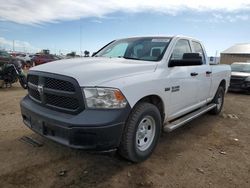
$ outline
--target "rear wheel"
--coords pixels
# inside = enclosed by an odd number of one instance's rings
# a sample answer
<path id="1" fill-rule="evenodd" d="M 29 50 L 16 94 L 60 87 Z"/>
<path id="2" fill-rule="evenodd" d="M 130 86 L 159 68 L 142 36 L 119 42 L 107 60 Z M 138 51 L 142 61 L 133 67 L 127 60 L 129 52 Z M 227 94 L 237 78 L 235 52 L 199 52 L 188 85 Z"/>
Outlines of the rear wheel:
<path id="1" fill-rule="evenodd" d="M 140 162 L 146 159 L 151 155 L 157 144 L 158 140 L 160 136 L 161 128 L 161 116 L 159 111 L 157 107 L 152 104 L 143 102 L 136 105 L 129 117 L 126 123 L 120 146 L 118 152 L 119 150 L 120 155 L 129 160 L 133 162 Z"/>
<path id="2" fill-rule="evenodd" d="M 210 111 L 210 113 L 216 115 L 220 113 L 223 107 L 224 101 L 225 90 L 224 89 L 222 86 L 219 86 L 219 87 L 213 100 L 212 99 L 212 103 L 215 103 L 216 105 L 216 107 Z"/>

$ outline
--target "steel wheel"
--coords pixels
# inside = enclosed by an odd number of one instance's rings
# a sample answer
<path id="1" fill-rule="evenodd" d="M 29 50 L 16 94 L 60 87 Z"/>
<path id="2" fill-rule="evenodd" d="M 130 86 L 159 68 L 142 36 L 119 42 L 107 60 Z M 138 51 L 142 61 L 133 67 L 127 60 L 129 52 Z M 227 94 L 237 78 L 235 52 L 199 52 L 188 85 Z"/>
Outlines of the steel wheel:
<path id="1" fill-rule="evenodd" d="M 155 125 L 156 127 L 155 121 L 152 116 L 147 116 L 143 118 L 139 124 L 136 134 L 136 143 L 138 150 L 143 151 L 147 150 L 151 145 L 153 140 L 154 140 L 155 134 Z"/>
<path id="2" fill-rule="evenodd" d="M 224 93 L 220 92 L 217 99 L 217 109 L 219 110 L 221 107 L 223 103 L 223 94 Z"/>
<path id="3" fill-rule="evenodd" d="M 216 104 L 216 107 L 210 111 L 210 113 L 216 115 L 220 113 L 222 109 L 224 101 L 224 96 L 225 92 L 223 87 L 221 86 L 220 85 L 213 100 L 212 99 L 212 103 Z"/>

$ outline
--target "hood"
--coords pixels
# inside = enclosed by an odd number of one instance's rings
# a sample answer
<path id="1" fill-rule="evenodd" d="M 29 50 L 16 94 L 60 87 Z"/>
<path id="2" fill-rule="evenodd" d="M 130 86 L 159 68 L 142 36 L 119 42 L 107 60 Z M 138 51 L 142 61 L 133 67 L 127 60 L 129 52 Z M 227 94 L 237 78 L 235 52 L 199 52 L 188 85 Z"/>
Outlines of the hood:
<path id="1" fill-rule="evenodd" d="M 39 71 L 69 76 L 75 78 L 79 82 L 80 86 L 96 86 L 102 83 L 116 79 L 145 73 L 149 72 L 153 72 L 156 68 L 157 64 L 156 62 L 147 61 L 129 60 L 121 58 L 90 57 L 92 58 L 84 58 L 66 59 L 52 62 L 37 66 L 30 69 L 33 71 Z"/>
<path id="2" fill-rule="evenodd" d="M 246 77 L 250 77 L 250 73 L 244 72 L 233 72 L 232 71 L 231 76 L 237 76 Z"/>

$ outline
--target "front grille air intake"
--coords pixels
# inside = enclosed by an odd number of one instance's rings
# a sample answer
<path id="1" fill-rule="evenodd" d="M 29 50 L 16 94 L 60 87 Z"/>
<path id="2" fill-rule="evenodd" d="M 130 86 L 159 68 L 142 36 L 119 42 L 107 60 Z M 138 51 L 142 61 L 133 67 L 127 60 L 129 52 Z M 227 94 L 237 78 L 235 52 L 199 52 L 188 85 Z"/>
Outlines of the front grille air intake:
<path id="1" fill-rule="evenodd" d="M 48 73 L 33 71 L 31 71 L 28 76 L 28 90 L 30 98 L 42 106 L 59 111 L 70 113 L 78 113 L 84 109 L 84 102 L 80 86 L 76 80 L 70 77 Z"/>

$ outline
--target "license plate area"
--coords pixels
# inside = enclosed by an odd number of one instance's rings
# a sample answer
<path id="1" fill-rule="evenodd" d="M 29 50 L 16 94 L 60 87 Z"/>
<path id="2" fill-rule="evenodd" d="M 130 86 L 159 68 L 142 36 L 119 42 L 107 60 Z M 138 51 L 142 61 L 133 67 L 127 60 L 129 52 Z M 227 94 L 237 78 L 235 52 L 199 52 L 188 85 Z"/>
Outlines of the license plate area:
<path id="1" fill-rule="evenodd" d="M 48 126 L 44 126 L 44 131 L 43 129 L 44 135 L 51 136 L 56 136 L 55 131 L 54 129 Z"/>
<path id="2" fill-rule="evenodd" d="M 40 133 L 40 134 L 44 134 L 43 127 L 44 124 L 42 120 L 38 119 L 32 117 L 31 119 L 31 123 L 30 124 L 31 128 Z"/>

